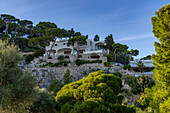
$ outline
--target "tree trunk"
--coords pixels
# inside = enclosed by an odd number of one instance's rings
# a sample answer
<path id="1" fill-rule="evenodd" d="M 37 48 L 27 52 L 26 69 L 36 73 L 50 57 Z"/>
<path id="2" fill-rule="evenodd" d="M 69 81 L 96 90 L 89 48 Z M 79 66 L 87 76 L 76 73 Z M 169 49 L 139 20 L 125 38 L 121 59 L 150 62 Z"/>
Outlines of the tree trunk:
<path id="1" fill-rule="evenodd" d="M 130 60 L 131 62 L 132 55 L 130 55 L 129 60 L 129 66 L 130 64 Z"/>
<path id="2" fill-rule="evenodd" d="M 9 24 L 10 23 L 6 22 L 6 27 L 5 34 L 8 34 L 8 30 Z"/>
<path id="3" fill-rule="evenodd" d="M 77 59 L 79 56 L 79 43 L 77 43 Z"/>
<path id="4" fill-rule="evenodd" d="M 54 46 L 56 41 L 53 41 L 53 42 L 50 49 L 48 56 L 49 57 L 50 57 L 52 49 Z M 47 53 L 48 53 L 48 52 L 47 51 Z"/>
<path id="5" fill-rule="evenodd" d="M 115 48 L 114 53 L 115 59 L 114 59 L 116 63 L 116 50 Z"/>

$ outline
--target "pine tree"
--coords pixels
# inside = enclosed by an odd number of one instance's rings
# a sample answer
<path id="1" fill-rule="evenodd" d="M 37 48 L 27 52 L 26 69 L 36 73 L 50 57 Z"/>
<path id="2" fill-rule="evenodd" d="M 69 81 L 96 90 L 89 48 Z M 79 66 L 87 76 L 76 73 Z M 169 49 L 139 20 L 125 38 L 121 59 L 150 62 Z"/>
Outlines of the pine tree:
<path id="1" fill-rule="evenodd" d="M 141 95 L 141 97 L 139 101 L 142 105 L 145 105 L 149 103 L 149 107 L 150 107 L 156 112 L 166 113 L 170 112 L 170 70 L 170 4 L 167 5 L 162 7 L 159 11 L 155 13 L 157 15 L 153 17 L 152 18 L 153 32 L 155 36 L 155 37 L 159 39 L 159 42 L 155 42 L 155 50 L 157 53 L 156 55 L 152 55 L 152 60 L 154 61 L 154 65 L 155 67 L 153 71 L 154 77 L 155 80 L 157 81 L 155 86 L 150 89 L 145 89 L 145 93 Z"/>
<path id="2" fill-rule="evenodd" d="M 67 84 L 71 83 L 72 82 L 73 82 L 72 78 L 73 78 L 71 74 L 70 76 L 70 70 L 68 68 L 65 74 L 64 73 L 63 79 L 64 85 Z"/>

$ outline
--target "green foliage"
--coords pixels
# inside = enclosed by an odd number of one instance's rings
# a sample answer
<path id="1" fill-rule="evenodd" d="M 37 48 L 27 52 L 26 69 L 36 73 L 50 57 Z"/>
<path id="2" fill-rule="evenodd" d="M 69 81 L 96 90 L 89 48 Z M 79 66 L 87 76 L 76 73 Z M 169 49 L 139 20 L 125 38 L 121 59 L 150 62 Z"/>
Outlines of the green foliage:
<path id="1" fill-rule="evenodd" d="M 59 81 L 57 79 L 53 81 L 54 82 L 50 84 L 49 87 L 48 91 L 51 92 L 57 93 L 63 86 L 63 84 Z"/>
<path id="2" fill-rule="evenodd" d="M 113 51 L 112 44 L 114 44 L 113 35 L 111 34 L 109 35 L 105 38 L 105 43 L 107 44 L 103 47 L 106 49 L 110 49 L 109 50 L 111 53 Z"/>
<path id="3" fill-rule="evenodd" d="M 139 103 L 143 105 L 144 105 L 148 104 L 155 112 L 168 113 L 170 110 L 170 104 L 167 103 L 170 101 L 170 75 L 169 77 L 170 69 L 170 15 L 169 17 L 170 9 L 170 4 L 167 5 L 162 7 L 159 11 L 155 13 L 157 15 L 153 17 L 152 18 L 153 32 L 156 38 L 158 38 L 160 43 L 156 42 L 155 43 L 155 50 L 157 53 L 156 55 L 152 55 L 152 59 L 155 67 L 153 71 L 154 77 L 154 78 L 157 82 L 155 86 L 151 89 L 145 89 L 145 92 L 142 94 L 140 100 L 139 98 Z"/>
<path id="4" fill-rule="evenodd" d="M 140 72 L 142 72 L 144 67 L 144 65 L 140 59 L 138 63 L 137 62 L 137 67 L 138 67 Z"/>
<path id="5" fill-rule="evenodd" d="M 31 74 L 26 71 L 21 71 L 23 70 L 18 69 L 17 65 L 22 59 L 21 55 L 17 46 L 16 46 L 12 43 L 7 42 L 9 41 L 4 41 L 0 40 L 0 106 L 3 111 L 4 109 L 4 112 L 18 112 L 16 113 L 23 112 L 29 112 L 24 108 L 29 108 L 30 104 L 31 105 L 34 98 L 34 88 L 36 84 L 36 80 L 33 78 Z"/>
<path id="6" fill-rule="evenodd" d="M 151 55 L 147 55 L 147 56 L 140 59 L 141 60 L 151 60 Z"/>
<path id="7" fill-rule="evenodd" d="M 64 60 L 64 56 L 62 55 L 61 55 L 57 58 L 59 61 L 63 61 Z"/>
<path id="8" fill-rule="evenodd" d="M 129 107 L 120 105 L 112 105 L 111 109 L 111 113 L 136 113 L 135 109 L 133 107 Z"/>
<path id="9" fill-rule="evenodd" d="M 70 75 L 70 70 L 68 69 L 67 68 L 66 72 L 63 77 L 63 81 L 64 85 L 67 84 L 71 83 L 72 82 L 73 82 L 72 78 L 73 79 L 72 75 Z"/>
<path id="10" fill-rule="evenodd" d="M 115 43 L 113 44 L 112 45 L 112 50 L 114 55 L 114 59 L 115 63 L 117 60 L 117 56 L 119 59 L 118 55 L 119 57 L 120 53 L 127 51 L 128 47 L 129 46 L 118 43 Z"/>
<path id="11" fill-rule="evenodd" d="M 54 82 L 50 84 L 48 91 L 51 92 L 57 93 L 63 86 L 72 82 L 73 82 L 73 78 L 71 74 L 70 76 L 70 72 L 68 68 L 66 72 L 64 75 L 62 80 L 61 81 L 57 80 L 57 79 L 53 81 Z M 62 82 L 63 82 L 63 83 L 62 84 Z"/>
<path id="12" fill-rule="evenodd" d="M 15 44 L 19 46 L 20 50 L 23 52 L 34 52 L 34 49 L 36 48 L 29 47 L 28 42 L 30 41 L 28 39 L 22 38 L 18 38 L 14 39 Z"/>
<path id="13" fill-rule="evenodd" d="M 122 76 L 122 74 L 118 72 L 114 72 L 116 73 L 112 73 L 112 74 L 121 78 Z"/>
<path id="14" fill-rule="evenodd" d="M 104 66 L 106 67 L 110 67 L 110 62 L 104 62 Z"/>
<path id="15" fill-rule="evenodd" d="M 146 75 L 139 76 L 137 77 L 126 75 L 125 76 L 124 74 L 123 79 L 125 82 L 127 84 L 132 88 L 131 91 L 133 94 L 141 94 L 139 93 L 144 92 L 144 89 L 147 88 L 151 88 L 154 84 L 154 82 L 151 78 Z"/>
<path id="16" fill-rule="evenodd" d="M 38 49 L 34 50 L 34 53 L 32 54 L 25 55 L 25 61 L 27 64 L 30 63 L 36 56 L 36 58 L 40 56 L 43 56 L 44 53 L 45 52 Z"/>
<path id="17" fill-rule="evenodd" d="M 112 74 L 106 74 L 102 71 L 96 71 L 98 72 L 90 73 L 87 77 L 75 82 L 73 82 L 64 86 L 57 94 L 57 95 L 55 98 L 58 104 L 59 102 L 61 106 L 60 108 L 57 108 L 57 111 L 61 111 L 60 110 L 64 113 L 81 113 L 79 112 L 88 113 L 106 113 L 110 112 L 113 105 L 117 105 L 116 104 L 120 98 L 118 100 L 118 94 L 121 93 L 122 83 L 121 79 L 119 77 L 115 76 Z M 129 108 L 125 107 L 124 108 L 122 111 L 122 113 Z M 119 109 L 115 106 L 114 106 L 116 110 L 116 108 Z"/>
<path id="18" fill-rule="evenodd" d="M 101 38 L 97 35 L 96 34 L 93 40 L 95 41 L 99 41 L 100 39 Z"/>
<path id="19" fill-rule="evenodd" d="M 16 21 L 16 18 L 14 16 L 6 14 L 1 14 L 1 19 L 5 22 L 6 26 L 5 30 L 5 34 L 8 34 L 9 26 L 9 24 Z"/>
<path id="20" fill-rule="evenodd" d="M 75 36 L 75 32 L 73 28 L 70 29 L 72 30 L 68 30 L 69 36 L 69 38 L 71 38 Z"/>
<path id="21" fill-rule="evenodd" d="M 78 67 L 79 66 L 83 64 L 87 64 L 98 63 L 102 63 L 102 60 L 91 60 L 93 61 L 87 60 L 81 60 L 79 59 L 75 61 L 75 63 Z"/>
<path id="22" fill-rule="evenodd" d="M 36 89 L 36 100 L 35 98 L 34 102 L 29 111 L 32 113 L 54 113 L 55 107 L 56 107 L 56 103 L 55 99 L 52 94 L 51 94 L 45 91 L 47 90 L 43 89 Z"/>
<path id="23" fill-rule="evenodd" d="M 123 68 L 124 70 L 128 70 L 126 69 L 130 70 L 131 68 L 131 66 L 130 65 L 125 65 Z"/>

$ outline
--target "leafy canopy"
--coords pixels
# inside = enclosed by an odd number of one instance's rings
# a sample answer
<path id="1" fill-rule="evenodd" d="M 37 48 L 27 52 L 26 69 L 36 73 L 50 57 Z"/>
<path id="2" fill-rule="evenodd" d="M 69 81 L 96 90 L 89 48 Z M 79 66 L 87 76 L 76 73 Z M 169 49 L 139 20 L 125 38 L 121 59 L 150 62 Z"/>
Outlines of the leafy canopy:
<path id="1" fill-rule="evenodd" d="M 78 113 L 82 112 L 85 113 L 90 113 L 94 112 L 99 113 L 104 112 L 106 113 L 110 111 L 114 113 L 116 110 L 121 109 L 120 113 L 122 113 L 126 110 L 132 113 L 134 112 L 134 110 L 125 106 L 122 106 L 115 103 L 117 103 L 121 100 L 118 95 L 121 91 L 122 86 L 122 82 L 120 78 L 111 74 L 106 74 L 102 71 L 98 71 L 87 75 L 89 76 L 80 80 L 66 85 L 58 92 L 56 98 L 55 96 L 56 101 L 62 106 L 57 108 L 57 111 L 60 111 L 60 109 L 62 113 Z M 124 109 L 124 110 L 122 109 L 123 107 Z"/>
<path id="2" fill-rule="evenodd" d="M 36 81 L 31 74 L 26 71 L 19 70 L 17 65 L 22 59 L 21 55 L 19 52 L 19 48 L 12 43 L 7 42 L 9 41 L 4 41 L 0 40 L 0 110 L 2 110 L 5 112 L 15 112 L 19 113 L 22 112 L 26 112 L 28 111 L 24 108 L 29 108 L 29 107 L 32 103 L 34 95 L 34 88 L 36 84 Z"/>
<path id="3" fill-rule="evenodd" d="M 157 15 L 153 17 L 152 18 L 153 32 L 155 36 L 155 37 L 159 39 L 159 42 L 155 42 L 155 50 L 157 54 L 156 55 L 152 55 L 152 59 L 154 62 L 155 69 L 153 70 L 154 78 L 157 82 L 155 86 L 151 89 L 146 89 L 144 93 L 145 94 L 142 94 L 140 99 L 139 100 L 139 101 L 142 105 L 147 107 L 148 106 L 150 107 L 156 112 L 168 113 L 170 110 L 170 103 L 169 105 L 170 99 L 170 15 L 170 4 L 167 5 L 162 7 L 159 11 L 155 13 Z"/>

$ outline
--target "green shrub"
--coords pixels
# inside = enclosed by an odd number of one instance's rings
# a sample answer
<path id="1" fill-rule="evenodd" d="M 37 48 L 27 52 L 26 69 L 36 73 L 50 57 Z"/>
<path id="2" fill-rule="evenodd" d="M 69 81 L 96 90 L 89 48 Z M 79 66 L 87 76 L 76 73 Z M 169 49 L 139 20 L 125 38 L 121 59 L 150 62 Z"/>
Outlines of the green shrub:
<path id="1" fill-rule="evenodd" d="M 128 84 L 132 89 L 131 90 L 132 93 L 137 94 L 141 94 L 139 93 L 144 92 L 145 87 L 146 88 L 150 88 L 154 85 L 154 81 L 149 77 L 146 75 L 139 76 L 137 77 L 126 75 L 125 76 L 124 74 L 123 79 L 127 85 Z"/>
<path id="2" fill-rule="evenodd" d="M 62 55 L 61 55 L 57 58 L 59 61 L 63 61 L 64 60 L 64 56 Z"/>
<path id="3" fill-rule="evenodd" d="M 32 106 L 31 106 L 29 111 L 31 112 L 29 113 L 54 113 L 55 107 L 56 107 L 56 103 L 55 99 L 52 94 L 51 94 L 47 92 L 43 89 L 38 89 L 36 92 L 36 98 Z"/>
<path id="4" fill-rule="evenodd" d="M 83 64 L 87 64 L 98 63 L 102 63 L 102 60 L 91 60 L 93 61 L 87 60 L 81 60 L 79 59 L 75 61 L 76 65 L 79 66 Z"/>
<path id="5" fill-rule="evenodd" d="M 110 67 L 110 62 L 105 62 L 104 65 L 106 67 Z"/>
<path id="6" fill-rule="evenodd" d="M 128 111 L 132 113 L 134 112 L 128 107 L 119 105 L 118 107 L 112 105 L 117 105 L 115 104 L 120 103 L 121 105 L 121 101 L 123 97 L 118 95 L 121 93 L 122 83 L 121 79 L 118 77 L 112 74 L 106 74 L 102 71 L 101 70 L 93 73 L 90 73 L 87 77 L 75 82 L 73 82 L 62 87 L 62 89 L 58 92 L 56 97 L 55 98 L 57 102 L 57 103 L 61 103 L 61 107 L 56 109 L 56 111 L 60 112 L 61 109 L 63 113 L 67 112 L 68 113 L 109 113 L 113 110 L 113 112 L 115 108 L 117 111 L 119 110 L 123 111 L 119 113 L 126 113 L 126 111 L 130 110 L 132 111 Z M 116 112 L 114 113 L 118 113 L 120 112 Z"/>
<path id="7" fill-rule="evenodd" d="M 61 88 L 63 85 L 61 83 L 61 81 L 60 83 L 57 79 L 53 81 L 54 82 L 50 84 L 49 87 L 48 91 L 51 92 L 57 93 Z"/>
<path id="8" fill-rule="evenodd" d="M 131 69 L 131 66 L 130 65 L 126 65 L 122 68 L 125 70 L 126 70 L 129 69 L 127 70 Z"/>
<path id="9" fill-rule="evenodd" d="M 118 72 L 114 72 L 116 73 L 111 73 L 114 74 L 116 76 L 120 77 L 121 79 L 122 75 L 122 74 Z"/>

